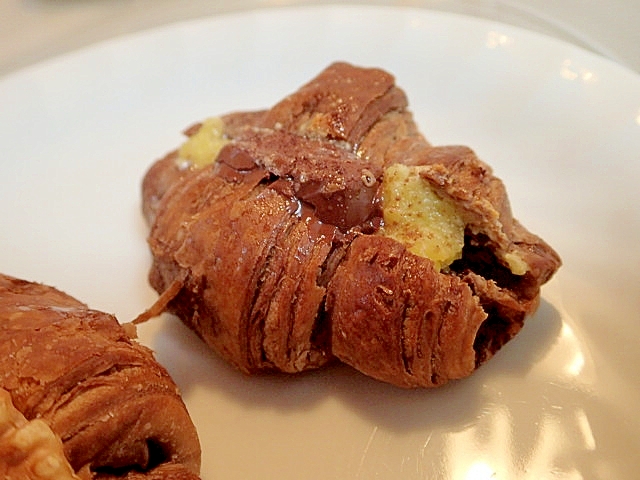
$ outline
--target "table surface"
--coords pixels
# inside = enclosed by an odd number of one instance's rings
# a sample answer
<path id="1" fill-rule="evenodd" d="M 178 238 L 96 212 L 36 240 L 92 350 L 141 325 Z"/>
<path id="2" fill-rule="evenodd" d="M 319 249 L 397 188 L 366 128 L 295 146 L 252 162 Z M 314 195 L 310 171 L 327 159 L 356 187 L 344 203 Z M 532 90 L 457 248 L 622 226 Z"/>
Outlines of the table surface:
<path id="1" fill-rule="evenodd" d="M 3 0 L 0 4 L 0 76 L 52 57 L 116 36 L 194 18 L 252 9 L 328 3 L 315 0 L 174 0 Z M 335 1 L 331 3 L 409 6 L 465 14 L 502 22 L 542 33 L 575 44 L 604 56 L 636 72 L 640 71 L 640 0 L 498 0 L 399 0 Z"/>

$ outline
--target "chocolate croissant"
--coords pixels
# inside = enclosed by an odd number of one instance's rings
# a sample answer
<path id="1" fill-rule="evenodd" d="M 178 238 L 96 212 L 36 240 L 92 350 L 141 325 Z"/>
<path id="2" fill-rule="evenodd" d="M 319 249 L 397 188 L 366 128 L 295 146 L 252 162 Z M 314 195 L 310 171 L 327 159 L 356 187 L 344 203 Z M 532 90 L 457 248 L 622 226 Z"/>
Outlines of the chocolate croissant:
<path id="1" fill-rule="evenodd" d="M 60 441 L 65 456 L 73 470 L 82 478 L 150 478 L 197 479 L 200 466 L 200 448 L 197 433 L 175 384 L 165 369 L 155 360 L 151 351 L 133 340 L 113 316 L 94 310 L 68 295 L 51 287 L 21 280 L 0 274 L 0 388 L 7 392 L 13 405 L 26 422 L 46 424 Z M 22 453 L 16 451 L 16 468 L 28 468 L 33 448 L 26 443 Z M 22 421 L 14 415 L 14 426 L 20 426 Z M 27 476 L 14 478 L 40 478 Z"/>
<path id="2" fill-rule="evenodd" d="M 147 316 L 166 311 L 174 313 L 220 355 L 245 373 L 271 370 L 293 373 L 319 367 L 336 358 L 375 378 L 402 387 L 433 387 L 469 375 L 519 332 L 526 318 L 537 309 L 541 287 L 562 264 L 556 251 L 513 218 L 504 185 L 469 147 L 431 145 L 416 128 L 404 91 L 395 85 L 394 76 L 382 70 L 335 62 L 307 84 L 266 111 L 229 113 L 189 127 L 184 145 L 151 165 L 142 183 L 143 211 L 150 226 L 148 241 L 153 258 L 149 282 L 162 295 Z"/>

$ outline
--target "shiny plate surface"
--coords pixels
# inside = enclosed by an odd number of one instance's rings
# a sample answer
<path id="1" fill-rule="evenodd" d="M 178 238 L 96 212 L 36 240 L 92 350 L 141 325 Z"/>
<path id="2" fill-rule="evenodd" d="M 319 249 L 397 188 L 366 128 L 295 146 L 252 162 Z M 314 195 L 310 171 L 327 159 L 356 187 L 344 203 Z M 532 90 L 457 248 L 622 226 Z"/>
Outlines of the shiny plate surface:
<path id="1" fill-rule="evenodd" d="M 95 308 L 115 313 L 122 322 L 131 320 L 157 298 L 145 280 L 150 261 L 145 241 L 147 231 L 140 212 L 140 181 L 150 164 L 182 141 L 180 131 L 195 121 L 232 110 L 267 108 L 336 60 L 381 67 L 395 74 L 426 137 L 433 143 L 470 145 L 506 183 L 515 216 L 558 250 L 565 264 L 543 291 L 542 305 L 517 338 L 471 377 L 436 390 L 405 391 L 376 382 L 342 366 L 294 377 L 270 376 L 246 378 L 219 360 L 175 319 L 166 315 L 139 328 L 141 341 L 153 348 L 179 385 L 202 438 L 204 479 L 565 479 L 637 479 L 640 443 L 640 376 L 640 206 L 640 78 L 629 70 L 568 44 L 499 23 L 414 8 L 329 6 L 259 10 L 196 20 L 116 38 L 0 78 L 0 272 L 57 286 Z"/>

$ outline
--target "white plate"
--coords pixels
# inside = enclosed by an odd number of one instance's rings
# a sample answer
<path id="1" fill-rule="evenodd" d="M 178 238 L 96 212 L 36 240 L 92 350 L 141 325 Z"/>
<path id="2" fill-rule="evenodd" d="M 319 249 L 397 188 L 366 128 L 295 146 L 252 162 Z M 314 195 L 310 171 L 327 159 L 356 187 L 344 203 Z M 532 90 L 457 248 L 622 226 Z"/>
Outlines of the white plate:
<path id="1" fill-rule="evenodd" d="M 244 377 L 213 356 L 178 322 L 167 315 L 141 327 L 141 336 L 179 383 L 202 439 L 204 479 L 524 479 L 637 478 L 639 464 L 640 348 L 640 197 L 640 78 L 623 68 L 571 46 L 501 24 L 408 8 L 317 7 L 297 9 L 263 10 L 190 22 L 109 41 L 0 79 L 0 272 L 54 285 L 127 322 L 156 299 L 145 279 L 150 262 L 139 204 L 140 180 L 149 164 L 181 141 L 180 131 L 194 120 L 229 110 L 268 107 L 336 59 L 385 68 L 396 75 L 426 136 L 434 143 L 470 144 L 505 180 L 516 216 L 559 250 L 566 264 L 543 292 L 542 307 L 517 338 L 472 377 L 438 390 L 403 391 L 374 381 L 342 367 L 295 377 Z"/>

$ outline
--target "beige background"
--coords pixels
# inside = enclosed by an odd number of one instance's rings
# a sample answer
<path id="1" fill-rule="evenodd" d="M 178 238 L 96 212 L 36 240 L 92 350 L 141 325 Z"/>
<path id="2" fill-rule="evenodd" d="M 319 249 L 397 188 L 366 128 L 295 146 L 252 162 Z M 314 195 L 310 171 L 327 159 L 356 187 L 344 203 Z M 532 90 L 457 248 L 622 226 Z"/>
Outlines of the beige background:
<path id="1" fill-rule="evenodd" d="M 315 0 L 190 0 L 0 0 L 0 76 L 53 56 L 119 35 L 187 19 L 255 8 L 329 3 Z M 640 0 L 409 0 L 383 0 L 355 1 L 338 3 L 416 6 L 471 15 L 500 21 L 560 38 L 596 52 L 640 73 Z"/>

